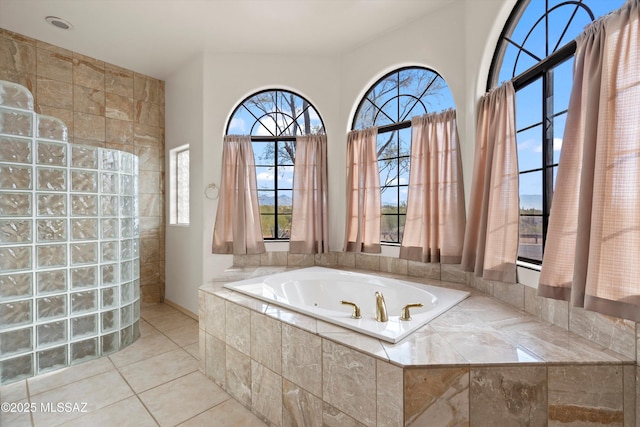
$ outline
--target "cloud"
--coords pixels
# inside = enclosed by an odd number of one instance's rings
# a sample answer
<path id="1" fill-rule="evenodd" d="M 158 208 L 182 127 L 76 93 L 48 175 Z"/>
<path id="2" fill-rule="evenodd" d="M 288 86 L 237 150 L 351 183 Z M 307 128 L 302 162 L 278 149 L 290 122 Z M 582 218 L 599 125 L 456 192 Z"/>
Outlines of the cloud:
<path id="1" fill-rule="evenodd" d="M 232 118 L 230 123 L 229 130 L 228 134 L 239 134 L 241 135 L 246 134 L 246 124 L 243 118 Z"/>
<path id="2" fill-rule="evenodd" d="M 554 151 L 561 151 L 563 140 L 562 138 L 554 138 L 553 142 L 554 144 Z"/>

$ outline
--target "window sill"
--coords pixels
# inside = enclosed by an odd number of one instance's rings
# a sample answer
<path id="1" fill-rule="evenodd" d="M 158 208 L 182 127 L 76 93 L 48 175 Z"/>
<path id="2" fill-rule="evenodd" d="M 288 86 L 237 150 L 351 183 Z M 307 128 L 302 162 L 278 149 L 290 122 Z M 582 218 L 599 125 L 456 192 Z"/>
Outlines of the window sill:
<path id="1" fill-rule="evenodd" d="M 541 265 L 518 260 L 516 263 L 516 266 L 519 267 L 525 268 L 531 270 L 540 272 L 541 270 Z"/>

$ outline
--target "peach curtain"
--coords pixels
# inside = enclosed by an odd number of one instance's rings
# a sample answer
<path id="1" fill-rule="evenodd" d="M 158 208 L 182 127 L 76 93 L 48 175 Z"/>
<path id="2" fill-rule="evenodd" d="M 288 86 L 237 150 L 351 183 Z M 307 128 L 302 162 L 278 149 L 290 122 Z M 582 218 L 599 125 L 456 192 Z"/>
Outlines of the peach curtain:
<path id="1" fill-rule="evenodd" d="M 353 131 L 348 134 L 347 145 L 347 209 L 345 251 L 376 253 L 381 253 L 380 238 L 381 201 L 379 175 L 377 155 L 377 128 L 374 127 L 360 131 Z"/>
<path id="2" fill-rule="evenodd" d="M 504 84 L 486 94 L 480 101 L 477 121 L 475 154 L 472 186 L 461 266 L 466 271 L 473 271 L 475 275 L 490 280 L 515 283 L 519 228 L 519 179 L 515 125 L 515 93 L 511 81 Z"/>
<path id="3" fill-rule="evenodd" d="M 465 214 L 464 189 L 455 110 L 449 110 L 441 113 L 412 118 L 412 135 L 409 184 L 406 220 L 399 258 L 425 262 L 435 262 L 459 264 L 461 260 L 466 219 Z"/>
<path id="4" fill-rule="evenodd" d="M 640 321 L 640 110 L 640 1 L 631 0 L 617 11 L 591 24 L 577 39 L 574 69 L 574 80 L 569 106 L 540 280 L 539 295 L 552 298 L 570 300 L 573 305 L 613 316 Z"/>
<path id="5" fill-rule="evenodd" d="M 327 149 L 327 139 L 325 135 L 311 135 L 296 137 L 296 152 L 294 169 L 292 217 L 290 245 L 289 252 L 294 253 L 325 253 L 329 251 L 328 242 L 328 206 Z"/>
<path id="6" fill-rule="evenodd" d="M 217 210 L 214 228 L 212 252 L 218 254 L 257 254 L 265 251 L 261 227 L 261 222 L 258 202 L 255 163 L 251 140 L 249 136 L 231 136 L 224 136 L 223 146 L 222 173 Z"/>

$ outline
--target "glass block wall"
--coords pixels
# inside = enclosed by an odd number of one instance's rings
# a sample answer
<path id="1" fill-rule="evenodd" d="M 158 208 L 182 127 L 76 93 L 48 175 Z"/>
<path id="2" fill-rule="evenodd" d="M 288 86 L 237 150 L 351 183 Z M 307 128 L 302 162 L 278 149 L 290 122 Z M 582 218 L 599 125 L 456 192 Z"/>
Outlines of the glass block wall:
<path id="1" fill-rule="evenodd" d="M 138 181 L 138 161 L 135 155 L 115 150 L 67 143 L 67 128 L 59 119 L 35 114 L 32 94 L 25 88 L 13 83 L 0 81 L 0 385 L 113 353 L 134 342 L 139 335 L 140 301 L 137 185 Z"/>

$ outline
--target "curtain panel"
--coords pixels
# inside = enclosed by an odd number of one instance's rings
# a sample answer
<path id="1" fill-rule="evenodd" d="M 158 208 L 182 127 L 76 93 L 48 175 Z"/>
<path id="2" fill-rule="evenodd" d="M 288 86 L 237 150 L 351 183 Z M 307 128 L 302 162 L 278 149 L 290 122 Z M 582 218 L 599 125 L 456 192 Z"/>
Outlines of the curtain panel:
<path id="1" fill-rule="evenodd" d="M 412 131 L 409 184 L 406 220 L 399 258 L 424 262 L 460 264 L 461 260 L 466 220 L 465 215 L 464 188 L 455 110 L 449 110 L 441 113 L 412 118 Z"/>
<path id="2" fill-rule="evenodd" d="M 327 140 L 326 135 L 310 135 L 296 137 L 296 151 L 293 182 L 293 198 L 290 249 L 290 253 L 325 253 L 329 252 L 328 237 L 328 189 L 327 162 Z"/>
<path id="3" fill-rule="evenodd" d="M 344 251 L 349 252 L 381 253 L 380 237 L 381 201 L 379 175 L 377 155 L 377 127 L 361 130 L 349 132 L 347 140 L 347 165 L 346 196 L 347 202 L 346 233 Z"/>
<path id="4" fill-rule="evenodd" d="M 541 296 L 572 301 L 572 305 L 640 322 L 640 107 L 640 9 L 638 0 L 630 0 L 620 9 L 591 24 L 577 39 L 574 69 L 574 77 L 545 249 L 538 292 Z"/>
<path id="5" fill-rule="evenodd" d="M 515 125 L 515 91 L 510 81 L 487 93 L 480 101 L 478 112 L 473 177 L 470 204 L 466 227 L 461 268 L 487 280 L 515 283 L 519 228 L 519 177 Z"/>
<path id="6" fill-rule="evenodd" d="M 250 136 L 236 136 L 230 135 L 223 138 L 222 174 L 213 237 L 212 252 L 218 254 L 257 254 L 265 251 L 261 227 L 261 223 L 257 192 L 257 186 L 254 155 Z"/>

